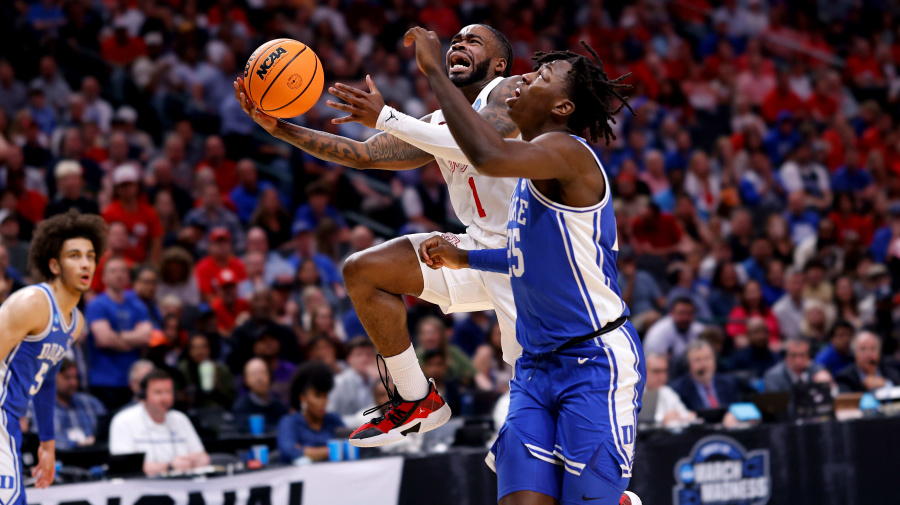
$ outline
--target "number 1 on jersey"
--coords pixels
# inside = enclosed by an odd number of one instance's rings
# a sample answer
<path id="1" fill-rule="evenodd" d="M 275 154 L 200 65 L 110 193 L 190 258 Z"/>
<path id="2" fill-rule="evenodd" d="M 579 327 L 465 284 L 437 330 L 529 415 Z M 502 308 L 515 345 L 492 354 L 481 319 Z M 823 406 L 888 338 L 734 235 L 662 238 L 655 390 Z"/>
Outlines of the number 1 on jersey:
<path id="1" fill-rule="evenodd" d="M 475 184 L 474 177 L 470 176 L 468 180 L 468 183 L 473 193 L 473 194 L 478 212 L 479 217 L 484 218 L 486 217 L 486 213 L 483 208 L 479 198 Z"/>

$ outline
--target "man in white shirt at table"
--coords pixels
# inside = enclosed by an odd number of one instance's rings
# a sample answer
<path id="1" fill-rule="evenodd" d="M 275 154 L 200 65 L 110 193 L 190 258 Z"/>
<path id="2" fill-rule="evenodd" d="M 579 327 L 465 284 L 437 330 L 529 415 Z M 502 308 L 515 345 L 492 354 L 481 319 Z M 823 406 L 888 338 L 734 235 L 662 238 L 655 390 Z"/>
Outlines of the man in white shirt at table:
<path id="1" fill-rule="evenodd" d="M 677 428 L 686 426 L 696 418 L 696 414 L 688 409 L 681 400 L 679 396 L 672 388 L 667 385 L 669 361 L 667 355 L 650 353 L 645 356 L 647 374 L 646 385 L 646 391 L 656 392 L 657 396 L 653 418 L 654 424 L 668 428 Z"/>
<path id="2" fill-rule="evenodd" d="M 180 412 L 171 410 L 174 400 L 174 385 L 172 379 L 165 371 L 156 369 L 146 375 L 141 383 L 138 403 L 119 412 L 112 420 L 110 430 L 110 454 L 145 453 L 144 474 L 155 475 L 173 470 L 186 471 L 209 464 L 210 459 L 188 417 Z"/>

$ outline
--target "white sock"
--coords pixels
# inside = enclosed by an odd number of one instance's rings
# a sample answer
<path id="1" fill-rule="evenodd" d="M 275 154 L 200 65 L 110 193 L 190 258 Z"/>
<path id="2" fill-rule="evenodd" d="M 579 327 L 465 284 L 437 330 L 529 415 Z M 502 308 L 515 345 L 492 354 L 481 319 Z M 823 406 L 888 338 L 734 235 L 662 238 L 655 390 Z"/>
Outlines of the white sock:
<path id="1" fill-rule="evenodd" d="M 394 383 L 399 393 L 404 400 L 413 401 L 425 398 L 429 391 L 429 384 L 422 370 L 412 344 L 410 344 L 409 348 L 397 355 L 383 358 L 390 373 Z"/>

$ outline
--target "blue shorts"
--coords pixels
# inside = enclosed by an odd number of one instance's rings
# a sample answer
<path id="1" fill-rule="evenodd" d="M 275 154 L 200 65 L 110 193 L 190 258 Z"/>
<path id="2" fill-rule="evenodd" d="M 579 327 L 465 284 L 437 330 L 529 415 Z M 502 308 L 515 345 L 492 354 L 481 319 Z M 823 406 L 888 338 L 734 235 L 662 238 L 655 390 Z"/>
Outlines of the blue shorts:
<path id="1" fill-rule="evenodd" d="M 533 354 L 526 352 L 517 360 L 514 379 L 511 383 L 509 413 L 488 458 L 498 474 L 498 499 L 513 492 L 527 490 L 549 495 L 563 504 L 617 505 L 631 478 L 637 420 L 646 376 L 642 348 L 637 334 L 629 321 L 618 329 L 559 353 Z"/>
<path id="2" fill-rule="evenodd" d="M 4 410 L 0 409 L 0 505 L 26 505 L 23 481 L 21 459 L 21 451 L 22 435 L 19 420 Z"/>

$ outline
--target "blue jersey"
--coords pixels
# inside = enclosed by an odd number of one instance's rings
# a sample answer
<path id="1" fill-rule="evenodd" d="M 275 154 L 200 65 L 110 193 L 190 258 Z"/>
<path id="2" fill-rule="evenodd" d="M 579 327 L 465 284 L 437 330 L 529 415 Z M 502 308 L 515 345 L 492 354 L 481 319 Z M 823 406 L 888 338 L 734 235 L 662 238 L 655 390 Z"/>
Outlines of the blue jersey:
<path id="1" fill-rule="evenodd" d="M 617 262 L 618 247 L 616 223 L 611 201 L 609 181 L 599 160 L 584 140 L 573 135 L 590 150 L 605 180 L 606 192 L 599 204 L 584 208 L 573 208 L 552 201 L 537 190 L 530 180 L 520 179 L 512 196 L 507 233 L 509 268 L 517 312 L 516 336 L 526 352 L 541 353 L 554 350 L 573 338 L 586 335 L 629 313 L 617 283 Z"/>
<path id="2" fill-rule="evenodd" d="M 60 364 L 73 340 L 75 331 L 78 326 L 79 311 L 75 309 L 69 318 L 71 324 L 67 325 L 50 286 L 42 283 L 24 289 L 37 289 L 42 291 L 47 298 L 50 306 L 50 317 L 44 330 L 39 334 L 27 336 L 11 350 L 8 356 L 0 365 L 0 378 L 2 385 L 0 392 L 0 407 L 12 416 L 18 419 L 25 414 L 29 401 L 41 388 L 45 379 L 54 380 Z"/>

